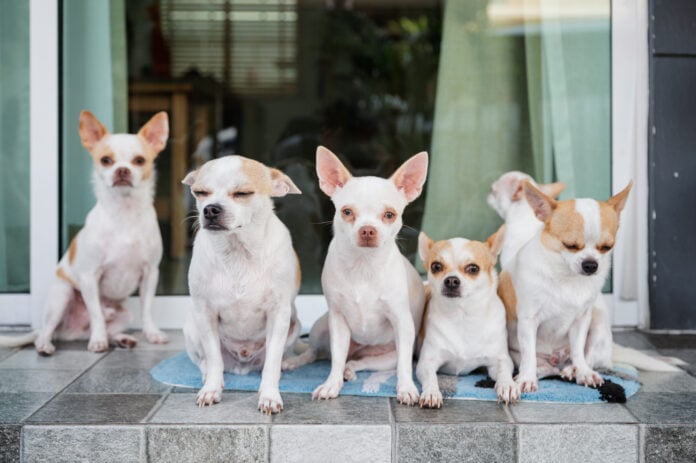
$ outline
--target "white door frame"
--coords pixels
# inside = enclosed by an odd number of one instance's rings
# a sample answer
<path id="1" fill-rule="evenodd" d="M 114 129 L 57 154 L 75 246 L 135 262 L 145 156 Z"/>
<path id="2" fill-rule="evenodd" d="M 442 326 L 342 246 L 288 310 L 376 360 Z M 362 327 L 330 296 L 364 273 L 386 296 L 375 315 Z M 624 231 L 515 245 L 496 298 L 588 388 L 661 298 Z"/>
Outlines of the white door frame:
<path id="1" fill-rule="evenodd" d="M 648 314 L 647 271 L 647 101 L 648 89 L 647 0 L 612 0 L 612 191 L 617 192 L 633 177 L 634 183 L 632 198 L 622 220 L 622 226 L 614 255 L 614 293 L 605 297 L 613 310 L 613 323 L 618 325 L 647 327 Z M 34 327 L 40 326 L 42 306 L 59 254 L 58 242 L 59 178 L 58 134 L 59 122 L 58 91 L 59 73 L 58 62 L 58 0 L 30 0 L 30 162 L 31 293 L 0 295 L 0 306 L 3 316 L 0 324 L 30 324 Z M 188 296 L 158 296 L 155 301 L 155 318 L 162 328 L 180 328 L 191 301 Z M 326 309 L 326 301 L 322 295 L 304 295 L 297 298 L 298 313 L 306 330 Z M 140 326 L 139 305 L 135 297 L 127 303 L 133 311 L 133 326 Z"/>

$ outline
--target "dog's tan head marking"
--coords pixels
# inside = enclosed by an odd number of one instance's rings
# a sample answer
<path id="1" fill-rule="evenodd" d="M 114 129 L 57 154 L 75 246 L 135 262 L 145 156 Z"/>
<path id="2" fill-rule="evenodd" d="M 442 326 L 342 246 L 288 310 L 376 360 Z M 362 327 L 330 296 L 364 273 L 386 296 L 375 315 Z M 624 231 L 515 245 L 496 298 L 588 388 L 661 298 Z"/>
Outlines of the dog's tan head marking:
<path id="1" fill-rule="evenodd" d="M 496 278 L 495 266 L 498 255 L 502 246 L 504 230 L 502 226 L 496 233 L 490 236 L 486 242 L 473 241 L 462 238 L 456 238 L 435 242 L 422 231 L 419 235 L 419 254 L 428 273 L 428 280 L 434 291 L 447 297 L 455 297 L 468 296 L 483 286 L 495 284 Z"/>
<path id="2" fill-rule="evenodd" d="M 270 198 L 302 193 L 289 177 L 279 170 L 267 166 L 257 161 L 241 156 L 234 155 L 210 160 L 198 169 L 186 175 L 182 183 L 190 186 L 192 194 L 196 199 L 200 223 L 203 229 L 211 231 L 233 231 L 247 226 L 261 213 L 265 214 L 271 211 L 273 206 Z"/>

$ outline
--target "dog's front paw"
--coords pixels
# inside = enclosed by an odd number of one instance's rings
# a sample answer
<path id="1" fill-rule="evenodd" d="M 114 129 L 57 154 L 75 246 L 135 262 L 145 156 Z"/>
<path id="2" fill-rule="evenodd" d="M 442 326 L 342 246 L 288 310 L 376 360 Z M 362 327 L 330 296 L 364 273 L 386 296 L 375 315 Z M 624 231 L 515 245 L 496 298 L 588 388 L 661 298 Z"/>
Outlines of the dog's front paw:
<path id="1" fill-rule="evenodd" d="M 436 385 L 435 387 L 428 387 L 423 389 L 423 392 L 420 396 L 419 405 L 422 409 L 424 407 L 431 408 L 441 408 L 443 404 L 443 397 L 439 389 Z"/>
<path id="2" fill-rule="evenodd" d="M 39 355 L 48 356 L 54 354 L 56 349 L 54 345 L 50 339 L 45 339 L 40 337 L 35 340 L 35 346 L 36 350 Z"/>
<path id="3" fill-rule="evenodd" d="M 312 400 L 331 399 L 337 397 L 343 385 L 343 380 L 337 381 L 327 380 L 326 382 L 319 386 L 313 391 L 312 396 Z"/>
<path id="4" fill-rule="evenodd" d="M 409 405 L 409 406 L 414 405 L 419 402 L 419 395 L 418 390 L 414 384 L 411 381 L 410 384 L 402 385 L 397 384 L 397 400 L 400 404 Z"/>
<path id="5" fill-rule="evenodd" d="M 164 344 L 169 342 L 167 335 L 159 329 L 150 329 L 148 330 L 143 330 L 143 334 L 149 343 L 156 344 Z"/>
<path id="6" fill-rule="evenodd" d="M 204 407 L 207 405 L 212 405 L 221 401 L 222 388 L 218 387 L 213 387 L 204 385 L 200 390 L 197 396 L 196 402 L 199 407 Z"/>
<path id="7" fill-rule="evenodd" d="M 274 413 L 279 413 L 283 408 L 283 402 L 279 392 L 276 388 L 275 390 L 260 390 L 259 393 L 258 409 L 263 413 L 270 415 Z"/>
<path id="8" fill-rule="evenodd" d="M 534 376 L 526 376 L 518 375 L 515 381 L 519 388 L 522 393 L 530 393 L 538 391 L 538 379 Z"/>
<path id="9" fill-rule="evenodd" d="M 514 404 L 518 400 L 520 399 L 520 386 L 514 381 L 507 380 L 505 381 L 497 381 L 495 385 L 495 389 L 498 397 L 498 403 L 503 402 L 507 405 L 510 403 Z"/>
<path id="10" fill-rule="evenodd" d="M 92 352 L 98 353 L 105 352 L 108 348 L 108 341 L 106 336 L 93 335 L 90 338 L 88 345 L 88 350 Z"/>

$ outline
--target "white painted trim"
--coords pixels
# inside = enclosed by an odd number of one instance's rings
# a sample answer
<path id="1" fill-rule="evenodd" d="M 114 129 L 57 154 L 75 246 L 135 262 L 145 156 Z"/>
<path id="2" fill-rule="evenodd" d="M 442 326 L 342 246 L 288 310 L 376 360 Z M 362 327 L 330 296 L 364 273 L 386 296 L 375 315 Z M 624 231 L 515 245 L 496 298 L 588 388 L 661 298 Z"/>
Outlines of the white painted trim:
<path id="1" fill-rule="evenodd" d="M 187 296 L 159 296 L 155 298 L 153 308 L 155 321 L 158 327 L 164 329 L 179 329 L 183 326 L 186 316 L 192 305 L 191 298 Z M 302 325 L 302 333 L 308 333 L 315 321 L 327 311 L 328 307 L 324 295 L 300 295 L 295 299 L 298 317 Z M 132 317 L 131 326 L 136 329 L 142 328 L 142 324 L 139 297 L 130 297 L 126 305 Z"/>
<path id="2" fill-rule="evenodd" d="M 29 306 L 31 316 L 26 320 L 35 328 L 40 327 L 42 308 L 47 289 L 54 273 L 58 256 L 59 171 L 58 104 L 58 46 L 59 42 L 58 15 L 58 0 L 30 0 L 30 257 L 30 280 L 31 296 Z"/>
<path id="3" fill-rule="evenodd" d="M 614 325 L 647 327 L 649 318 L 648 279 L 648 218 L 647 141 L 648 100 L 648 9 L 647 0 L 613 0 L 612 5 L 612 192 L 617 193 L 633 178 L 634 185 L 628 203 L 622 215 L 621 224 L 614 254 L 613 292 L 611 304 Z"/>
<path id="4" fill-rule="evenodd" d="M 31 298 L 31 294 L 0 294 L 0 311 L 1 317 L 0 324 L 5 325 L 30 325 L 30 313 L 28 309 L 30 306 Z"/>

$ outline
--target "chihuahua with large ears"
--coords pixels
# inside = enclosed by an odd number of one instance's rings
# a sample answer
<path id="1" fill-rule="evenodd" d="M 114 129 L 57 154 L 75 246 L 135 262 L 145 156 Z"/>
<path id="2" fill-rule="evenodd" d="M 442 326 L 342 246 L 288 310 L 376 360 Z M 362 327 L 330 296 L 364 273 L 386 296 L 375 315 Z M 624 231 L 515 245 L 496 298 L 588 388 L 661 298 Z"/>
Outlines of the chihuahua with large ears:
<path id="1" fill-rule="evenodd" d="M 419 394 L 412 377 L 412 364 L 416 327 L 420 326 L 424 302 L 423 284 L 417 270 L 400 252 L 395 240 L 402 226 L 402 214 L 406 206 L 420 195 L 427 173 L 428 155 L 424 151 L 410 158 L 388 179 L 370 176 L 354 177 L 332 152 L 320 145 L 316 154 L 316 167 L 321 190 L 330 197 L 335 206 L 333 225 L 334 235 L 329 247 L 322 274 L 322 286 L 330 310 L 314 324 L 310 334 L 310 347 L 301 356 L 286 360 L 283 367 L 290 369 L 313 360 L 319 352 L 330 353 L 332 366 L 327 380 L 313 391 L 312 399 L 328 399 L 337 397 L 345 380 L 353 380 L 357 371 L 397 369 L 397 399 L 404 404 L 417 404 Z"/>
<path id="2" fill-rule="evenodd" d="M 270 414 L 282 411 L 283 403 L 278 386 L 283 355 L 292 348 L 300 333 L 300 325 L 293 302 L 300 286 L 300 270 L 289 231 L 273 212 L 272 198 L 301 193 L 290 178 L 280 171 L 241 156 L 226 156 L 208 162 L 184 178 L 183 183 L 189 185 L 196 200 L 200 228 L 195 238 L 189 273 L 189 290 L 195 305 L 183 327 L 188 355 L 200 368 L 204 384 L 197 396 L 198 406 L 211 405 L 220 401 L 224 384 L 223 371 L 244 374 L 256 370 L 262 370 L 258 404 L 259 411 Z"/>
<path id="3" fill-rule="evenodd" d="M 519 365 L 519 373 L 516 380 L 523 392 L 532 392 L 538 389 L 538 375 L 549 374 L 549 365 L 537 363 L 537 357 L 545 359 L 565 350 L 570 356 L 568 364 L 560 370 L 561 375 L 582 385 L 595 386 L 603 384 L 603 380 L 587 360 L 594 355 L 585 348 L 597 343 L 587 343 L 593 316 L 593 307 L 600 294 L 610 268 L 611 252 L 614 247 L 620 214 L 626 203 L 632 184 L 605 202 L 588 199 L 556 201 L 528 182 L 523 185 L 526 198 L 538 220 L 543 224 L 533 238 L 523 245 L 508 268 L 501 275 L 499 293 L 506 306 L 511 354 Z"/>
<path id="4" fill-rule="evenodd" d="M 429 294 L 420 336 L 421 346 L 416 373 L 422 387 L 420 407 L 441 408 L 443 401 L 436 375 L 438 371 L 453 375 L 466 374 L 482 366 L 486 367 L 489 375 L 495 381 L 495 389 L 499 400 L 507 404 L 520 398 L 519 388 L 513 379 L 513 363 L 508 351 L 505 308 L 497 293 L 498 280 L 495 264 L 503 242 L 504 228 L 503 226 L 484 243 L 460 238 L 435 242 L 422 232 L 419 236 L 419 254 L 428 272 Z"/>
<path id="5" fill-rule="evenodd" d="M 85 225 L 73 239 L 68 250 L 58 263 L 56 277 L 49 290 L 43 316 L 43 328 L 22 338 L 1 338 L 0 345 L 22 345 L 33 341 L 39 354 L 49 355 L 55 352 L 54 336 L 61 340 L 89 339 L 88 350 L 95 352 L 105 351 L 111 342 L 127 347 L 135 346 L 137 339 L 124 333 L 130 317 L 122 304 L 135 290 L 139 289 L 142 311 L 143 333 L 150 343 L 166 343 L 168 337 L 154 325 L 152 307 L 159 275 L 159 265 L 162 254 L 162 241 L 153 202 L 155 182 L 154 159 L 165 148 L 169 131 L 167 114 L 163 112 L 156 114 L 135 134 L 111 134 L 91 112 L 85 110 L 80 113 L 79 133 L 83 144 L 92 157 L 94 166 L 92 179 L 97 201 L 86 217 Z"/>

